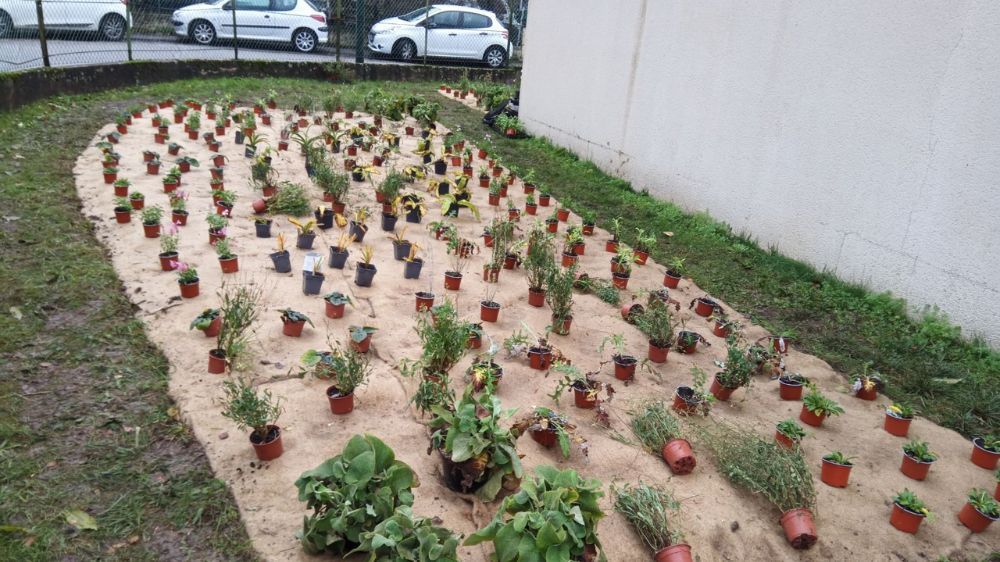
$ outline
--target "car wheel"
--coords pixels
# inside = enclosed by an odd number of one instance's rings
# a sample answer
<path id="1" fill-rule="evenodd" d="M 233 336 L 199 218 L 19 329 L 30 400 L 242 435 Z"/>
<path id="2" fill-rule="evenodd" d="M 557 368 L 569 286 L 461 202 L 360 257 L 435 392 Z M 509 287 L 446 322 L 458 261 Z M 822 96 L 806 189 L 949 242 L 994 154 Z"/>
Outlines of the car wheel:
<path id="1" fill-rule="evenodd" d="M 488 48 L 485 53 L 483 59 L 488 66 L 492 68 L 498 68 L 505 65 L 507 56 L 505 49 L 495 45 Z"/>
<path id="2" fill-rule="evenodd" d="M 100 24 L 100 34 L 105 40 L 112 41 L 118 41 L 124 39 L 126 28 L 126 23 L 124 18 L 117 14 L 109 14 L 103 18 Z"/>
<path id="3" fill-rule="evenodd" d="M 216 40 L 216 33 L 214 28 L 211 23 L 205 20 L 196 20 L 190 24 L 189 30 L 189 34 L 192 40 L 201 45 L 210 45 Z"/>
<path id="4" fill-rule="evenodd" d="M 394 56 L 404 61 L 411 61 L 415 59 L 417 55 L 417 48 L 415 43 L 408 39 L 402 39 L 395 44 L 392 51 Z"/>
<path id="5" fill-rule="evenodd" d="M 11 36 L 13 33 L 13 25 L 12 20 L 8 14 L 0 10 L 0 38 L 5 38 Z"/>
<path id="6" fill-rule="evenodd" d="M 318 40 L 316 35 L 311 29 L 300 29 L 295 31 L 292 38 L 292 44 L 297 51 L 305 53 L 311 52 L 316 48 Z"/>

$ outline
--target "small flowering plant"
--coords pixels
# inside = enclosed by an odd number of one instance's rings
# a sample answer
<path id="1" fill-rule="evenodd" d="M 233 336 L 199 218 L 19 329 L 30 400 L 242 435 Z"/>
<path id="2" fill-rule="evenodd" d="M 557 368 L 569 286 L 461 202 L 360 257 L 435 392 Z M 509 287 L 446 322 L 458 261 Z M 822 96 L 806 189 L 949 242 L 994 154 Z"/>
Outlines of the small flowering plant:
<path id="1" fill-rule="evenodd" d="M 176 223 L 170 223 L 165 234 L 160 237 L 160 248 L 162 254 L 167 254 L 176 253 L 177 251 L 179 239 L 179 230 Z"/>
<path id="2" fill-rule="evenodd" d="M 174 267 L 178 274 L 178 281 L 182 284 L 188 284 L 197 282 L 199 279 L 198 274 L 196 269 L 185 262 L 176 261 L 172 261 L 171 264 Z"/>
<path id="3" fill-rule="evenodd" d="M 901 507 L 911 512 L 919 514 L 925 517 L 930 517 L 931 513 L 922 500 L 919 499 L 911 490 L 905 489 L 893 497 L 893 501 Z"/>

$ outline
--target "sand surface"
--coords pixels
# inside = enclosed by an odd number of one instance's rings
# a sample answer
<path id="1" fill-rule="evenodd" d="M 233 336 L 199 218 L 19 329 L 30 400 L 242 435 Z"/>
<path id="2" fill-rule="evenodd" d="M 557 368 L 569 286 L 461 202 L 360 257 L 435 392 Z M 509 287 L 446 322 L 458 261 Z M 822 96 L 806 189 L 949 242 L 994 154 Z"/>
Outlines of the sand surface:
<path id="1" fill-rule="evenodd" d="M 352 435 L 369 431 L 386 441 L 419 475 L 414 512 L 439 516 L 447 527 L 467 535 L 490 518 L 497 504 L 483 504 L 449 491 L 440 482 L 439 457 L 427 454 L 428 433 L 422 419 L 407 403 L 417 383 L 400 375 L 398 361 L 419 356 L 413 293 L 430 289 L 444 298 L 445 243 L 433 240 L 425 225 L 441 216 L 435 201 L 422 225 L 407 225 L 406 237 L 427 249 L 421 280 L 402 279 L 403 262 L 393 261 L 391 243 L 375 219 L 365 241 L 375 245 L 378 271 L 372 288 L 359 288 L 353 282 L 357 243 L 345 271 L 327 270 L 323 292 L 337 290 L 350 294 L 357 304 L 340 320 L 325 319 L 322 298 L 302 295 L 299 269 L 304 252 L 292 248 L 293 274 L 276 274 L 268 257 L 275 240 L 255 238 L 250 205 L 258 196 L 250 187 L 248 161 L 228 130 L 222 151 L 229 159 L 225 175 L 226 189 L 239 193 L 229 233 L 242 270 L 225 281 L 262 284 L 266 289 L 266 309 L 255 327 L 253 368 L 245 373 L 283 399 L 284 456 L 263 465 L 257 461 L 246 436 L 219 413 L 223 376 L 207 374 L 207 355 L 214 341 L 187 327 L 200 310 L 217 305 L 223 277 L 208 239 L 205 215 L 210 211 L 209 152 L 203 141 L 188 141 L 178 125 L 170 125 L 171 135 L 203 164 L 184 176 L 181 189 L 190 194 L 188 225 L 181 228 L 181 259 L 199 268 L 202 296 L 180 301 L 175 273 L 159 271 L 157 240 L 144 238 L 137 215 L 129 226 L 114 223 L 112 186 L 103 184 L 97 147 L 82 152 L 75 170 L 83 215 L 92 220 L 153 342 L 163 350 L 171 364 L 170 393 L 206 451 L 216 474 L 230 484 L 255 547 L 268 560 L 308 559 L 294 537 L 306 511 L 292 484 L 300 473 L 337 454 Z M 560 406 L 590 442 L 589 460 L 576 453 L 567 461 L 524 436 L 518 444 L 527 468 L 542 464 L 574 468 L 605 483 L 643 481 L 667 486 L 683 504 L 683 530 L 700 560 L 932 560 L 941 555 L 980 558 L 1000 544 L 1000 525 L 973 536 L 955 518 L 970 487 L 994 488 L 993 474 L 969 463 L 971 444 L 957 433 L 916 418 L 909 434 L 929 441 L 940 456 L 925 482 L 912 481 L 899 472 L 903 440 L 881 430 L 885 397 L 871 403 L 848 395 L 844 379 L 818 358 L 797 352 L 793 347 L 786 361 L 790 369 L 807 375 L 848 411 L 811 431 L 803 446 L 819 492 L 817 522 L 820 541 L 810 552 L 796 552 L 786 544 L 775 507 L 727 483 L 696 444 L 699 465 L 692 475 L 673 477 L 661 459 L 612 439 L 608 430 L 594 426 L 592 412 L 574 408 L 569 394 Z M 295 377 L 303 351 L 324 346 L 327 339 L 345 341 L 351 323 L 378 326 L 372 348 L 374 371 L 370 384 L 358 392 L 354 413 L 335 417 L 328 408 L 323 381 Z M 683 308 L 677 317 L 714 344 L 690 356 L 671 351 L 667 363 L 657 369 L 662 381 L 642 372 L 632 385 L 615 384 L 618 394 L 610 406 L 613 429 L 624 433 L 628 402 L 653 396 L 669 400 L 675 387 L 690 382 L 689 368 L 695 364 L 714 374 L 713 360 L 725 357 L 724 341 L 712 335 L 708 322 Z M 583 369 L 595 368 L 600 361 L 597 349 L 605 335 L 623 333 L 633 356 L 645 357 L 647 340 L 612 307 L 590 295 L 577 295 L 571 335 L 553 337 L 555 345 Z M 775 422 L 798 415 L 801 403 L 780 401 L 776 382 L 759 378 L 750 391 L 738 390 L 730 403 L 717 404 L 710 415 L 772 436 Z M 120 174 L 146 195 L 147 203 L 168 207 L 160 176 L 146 176 L 141 154 L 145 148 L 162 152 L 166 169 L 173 160 L 162 145 L 155 145 L 149 114 L 143 114 L 116 148 L 123 156 Z M 540 333 L 549 322 L 549 310 L 529 307 L 524 272 L 504 270 L 496 298 L 503 306 L 498 323 L 485 328 L 497 345 L 524 322 Z M 505 376 L 497 392 L 507 409 L 552 404 L 548 396 L 557 381 L 529 368 L 525 360 L 508 360 L 500 353 Z M 607 515 L 598 531 L 612 562 L 652 559 L 606 496 Z M 892 495 L 908 486 L 938 514 L 914 536 L 900 533 L 888 524 Z M 471 261 L 460 292 L 451 294 L 464 317 L 476 320 L 485 285 L 479 273 L 488 250 Z M 857 457 L 849 488 L 836 490 L 819 482 L 820 458 L 835 449 Z M 587 243 L 580 270 L 608 279 L 610 254 L 603 252 L 607 233 L 599 230 Z M 274 154 L 280 178 L 309 186 L 318 205 L 321 195 L 308 180 L 294 143 L 290 151 Z M 286 306 L 304 312 L 317 324 L 298 339 L 282 336 L 278 310 Z M 484 220 L 477 223 L 465 210 L 456 223 L 466 237 L 477 237 L 495 210 L 487 205 L 487 189 L 472 190 Z M 628 291 L 661 288 L 663 268 L 651 262 L 635 269 Z M 347 203 L 378 210 L 371 185 L 354 183 Z M 687 278 L 671 295 L 685 304 L 704 293 Z M 490 547 L 461 548 L 461 560 L 487 561 Z M 398 167 L 414 161 L 415 137 L 404 137 Z M 321 252 L 336 240 L 338 228 L 319 235 L 314 246 Z M 275 146 L 283 119 L 277 114 L 272 127 L 260 127 Z M 452 371 L 460 392 L 471 354 Z M 294 241 L 294 228 L 277 216 L 274 230 Z M 509 196 L 523 208 L 522 185 L 517 181 Z M 752 324 L 745 332 L 751 340 L 768 334 Z M 599 378 L 613 381 L 610 365 Z M 113 130 L 109 124 L 94 138 Z"/>

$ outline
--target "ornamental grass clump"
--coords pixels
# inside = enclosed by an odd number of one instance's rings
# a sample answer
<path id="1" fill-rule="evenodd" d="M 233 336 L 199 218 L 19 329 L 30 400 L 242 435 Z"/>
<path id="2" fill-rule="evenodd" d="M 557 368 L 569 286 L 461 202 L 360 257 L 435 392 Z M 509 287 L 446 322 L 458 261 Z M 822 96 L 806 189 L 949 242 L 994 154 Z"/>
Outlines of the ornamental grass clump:
<path id="1" fill-rule="evenodd" d="M 684 541 L 684 536 L 676 522 L 679 506 L 670 493 L 663 489 L 640 483 L 633 487 L 627 484 L 620 488 L 612 487 L 615 498 L 614 508 L 628 520 L 644 543 L 655 553 L 673 545 L 681 545 Z"/>

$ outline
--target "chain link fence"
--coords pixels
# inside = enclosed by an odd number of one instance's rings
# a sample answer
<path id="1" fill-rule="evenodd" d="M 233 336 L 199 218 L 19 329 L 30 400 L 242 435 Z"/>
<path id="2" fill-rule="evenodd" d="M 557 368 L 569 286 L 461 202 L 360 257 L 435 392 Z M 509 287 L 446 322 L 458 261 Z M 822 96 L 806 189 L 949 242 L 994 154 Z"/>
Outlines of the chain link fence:
<path id="1" fill-rule="evenodd" d="M 212 0 L 202 3 L 192 0 L 0 0 L 0 73 L 42 67 L 91 65 L 141 60 L 254 60 L 502 66 L 519 65 L 529 0 L 444 0 L 432 3 L 428 0 Z"/>

